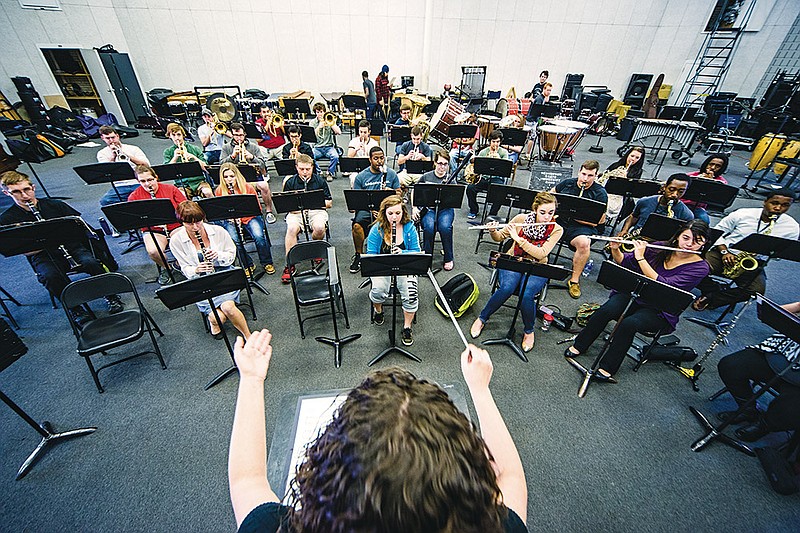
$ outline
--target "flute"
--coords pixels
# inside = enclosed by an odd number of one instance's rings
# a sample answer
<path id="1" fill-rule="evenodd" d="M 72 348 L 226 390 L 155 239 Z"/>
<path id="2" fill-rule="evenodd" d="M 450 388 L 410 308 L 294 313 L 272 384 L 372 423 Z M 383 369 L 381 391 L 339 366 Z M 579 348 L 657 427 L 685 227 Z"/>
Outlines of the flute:
<path id="1" fill-rule="evenodd" d="M 555 224 L 555 221 L 548 222 L 524 223 L 512 223 L 493 225 L 489 224 L 485 225 L 481 225 L 471 226 L 467 229 L 474 230 L 485 230 L 494 228 L 499 230 L 507 226 L 514 227 L 530 227 L 547 225 L 551 224 Z"/>
<path id="2" fill-rule="evenodd" d="M 651 248 L 671 251 L 696 254 L 700 255 L 703 252 L 695 250 L 689 250 L 661 245 L 646 243 L 646 246 Z M 594 236 L 589 236 L 590 239 L 597 240 L 620 243 L 621 244 L 634 244 L 636 241 L 617 238 L 616 237 Z"/>

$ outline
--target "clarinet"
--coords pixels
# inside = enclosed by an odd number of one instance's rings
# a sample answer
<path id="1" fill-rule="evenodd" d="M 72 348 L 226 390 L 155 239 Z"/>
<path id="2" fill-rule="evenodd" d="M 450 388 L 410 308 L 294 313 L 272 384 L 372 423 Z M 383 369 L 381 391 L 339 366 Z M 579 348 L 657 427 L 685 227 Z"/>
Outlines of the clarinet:
<path id="1" fill-rule="evenodd" d="M 240 236 L 242 232 L 241 219 L 239 218 L 235 218 L 234 221 L 238 229 Z M 226 185 L 229 195 L 235 195 L 235 193 L 234 186 L 226 183 Z"/>
<path id="2" fill-rule="evenodd" d="M 204 244 L 202 234 L 199 230 L 197 230 L 194 232 L 200 246 L 200 250 L 197 253 L 199 262 L 208 262 L 208 259 L 206 257 L 207 249 Z M 201 272 L 200 275 L 204 275 L 208 274 L 208 272 Z M 215 268 L 212 261 L 212 268 L 215 272 Z"/>
<path id="3" fill-rule="evenodd" d="M 387 170 L 385 165 L 384 164 L 381 168 L 381 173 L 382 171 L 380 185 L 380 190 L 384 190 L 386 187 L 387 174 Z"/>
<path id="4" fill-rule="evenodd" d="M 151 197 L 151 199 L 156 199 L 156 193 L 154 189 L 152 188 L 147 188 L 146 190 L 148 191 Z M 169 235 L 169 231 L 167 225 L 163 225 L 158 227 L 163 228 L 166 234 Z"/>
<path id="5" fill-rule="evenodd" d="M 396 240 L 396 231 L 397 233 L 396 223 L 393 222 L 391 225 L 391 238 L 390 249 L 390 253 L 394 253 L 394 249 Z"/>
<path id="6" fill-rule="evenodd" d="M 62 254 L 69 265 L 70 269 L 75 269 L 80 266 L 78 262 L 72 257 L 67 248 L 63 245 L 59 245 L 58 249 Z M 46 220 L 41 216 L 41 214 L 34 204 L 33 202 L 25 202 L 27 206 L 35 217 L 37 221 L 42 221 Z"/>

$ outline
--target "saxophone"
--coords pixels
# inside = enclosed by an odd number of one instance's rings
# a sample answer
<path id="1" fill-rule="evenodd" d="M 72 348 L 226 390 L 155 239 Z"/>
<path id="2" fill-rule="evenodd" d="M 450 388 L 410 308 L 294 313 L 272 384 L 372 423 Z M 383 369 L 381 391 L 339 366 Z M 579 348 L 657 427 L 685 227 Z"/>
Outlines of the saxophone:
<path id="1" fill-rule="evenodd" d="M 735 255 L 736 262 L 733 265 L 724 267 L 722 275 L 730 279 L 735 279 L 745 272 L 755 271 L 759 265 L 756 255 L 750 252 L 740 252 Z M 770 220 L 768 226 L 762 234 L 767 235 L 771 234 L 778 215 L 770 215 Z"/>
<path id="2" fill-rule="evenodd" d="M 669 200 L 666 209 L 668 218 L 674 218 L 673 206 L 675 202 L 675 200 Z"/>
<path id="3" fill-rule="evenodd" d="M 479 181 L 481 177 L 474 172 L 474 165 L 471 161 L 467 166 L 464 171 L 464 179 L 467 184 L 473 184 Z M 493 158 L 500 158 L 499 152 L 490 150 L 486 157 Z"/>
<path id="4" fill-rule="evenodd" d="M 610 178 L 622 178 L 627 179 L 627 167 L 621 166 L 611 170 L 607 171 L 600 176 L 596 181 L 602 186 L 606 184 Z"/>

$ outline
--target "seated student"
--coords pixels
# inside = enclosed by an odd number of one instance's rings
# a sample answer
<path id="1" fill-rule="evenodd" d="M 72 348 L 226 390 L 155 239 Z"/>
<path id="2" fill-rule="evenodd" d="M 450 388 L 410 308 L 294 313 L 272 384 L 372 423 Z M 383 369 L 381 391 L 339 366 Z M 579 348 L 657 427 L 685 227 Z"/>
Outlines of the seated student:
<path id="1" fill-rule="evenodd" d="M 169 123 L 166 129 L 167 135 L 172 141 L 173 145 L 165 149 L 163 154 L 164 164 L 171 164 L 198 161 L 203 171 L 206 167 L 205 156 L 203 150 L 199 147 L 195 145 L 187 143 L 185 139 L 185 130 L 180 124 L 174 123 Z M 211 186 L 207 181 L 205 175 L 201 175 L 182 179 L 176 181 L 179 187 L 183 189 L 186 196 L 191 197 L 197 196 L 208 197 L 214 196 Z"/>
<path id="2" fill-rule="evenodd" d="M 694 217 L 692 213 L 683 203 L 679 201 L 688 188 L 691 182 L 691 178 L 684 174 L 679 173 L 671 175 L 663 186 L 660 194 L 639 199 L 636 203 L 633 212 L 627 218 L 618 235 L 623 236 L 632 230 L 637 235 L 641 231 L 650 215 L 654 213 L 682 220 L 692 220 Z"/>
<path id="3" fill-rule="evenodd" d="M 361 120 L 358 125 L 358 136 L 353 138 L 348 145 L 347 158 L 363 158 L 368 157 L 372 148 L 378 147 L 378 143 L 370 136 L 371 127 L 369 122 L 365 120 Z M 356 174 L 349 174 L 351 188 L 355 183 Z"/>
<path id="4" fill-rule="evenodd" d="M 466 191 L 469 208 L 468 220 L 477 218 L 480 209 L 477 200 L 478 192 L 487 191 L 490 183 L 501 184 L 505 183 L 505 178 L 498 176 L 480 176 L 478 180 L 468 185 Z M 477 154 L 476 158 L 487 157 L 505 159 L 509 159 L 508 153 L 506 149 L 501 147 L 503 135 L 500 131 L 495 130 L 489 136 L 489 145 Z M 501 204 L 491 205 L 490 211 L 490 215 L 495 215 L 500 211 Z"/>
<path id="5" fill-rule="evenodd" d="M 449 153 L 450 161 L 450 168 L 451 172 L 454 172 L 467 156 L 474 153 L 474 146 L 480 136 L 480 129 L 477 129 L 473 137 L 457 138 L 453 139 Z"/>
<path id="6" fill-rule="evenodd" d="M 217 271 L 230 269 L 236 257 L 235 244 L 225 230 L 219 226 L 205 223 L 205 214 L 199 205 L 192 201 L 184 201 L 177 207 L 177 214 L 182 225 L 171 235 L 171 250 L 185 276 L 190 279 Z M 240 291 L 236 290 L 213 298 L 212 300 L 222 322 L 229 320 L 247 340 L 251 334 L 244 316 L 237 306 Z M 199 310 L 207 317 L 210 327 L 210 334 L 218 339 L 223 337 L 221 330 L 222 324 L 218 323 L 207 301 L 203 300 L 196 303 Z"/>
<path id="7" fill-rule="evenodd" d="M 776 333 L 761 342 L 726 356 L 719 361 L 718 368 L 720 377 L 738 405 L 742 407 L 754 394 L 752 382 L 766 383 L 785 369 L 787 365 L 796 364 L 800 355 L 800 345 L 784 335 Z M 769 404 L 765 412 L 758 410 L 756 405 L 752 405 L 740 414 L 734 423 L 751 423 L 751 425 L 737 429 L 735 433 L 738 438 L 747 442 L 754 442 L 774 431 L 800 431 L 800 373 L 792 370 L 783 375 L 774 387 L 780 393 Z M 787 311 L 795 314 L 800 313 L 800 301 L 781 306 Z M 727 411 L 717 415 L 724 420 L 729 420 L 736 411 Z"/>
<path id="8" fill-rule="evenodd" d="M 265 411 L 265 382 L 273 350 L 269 330 L 255 331 L 247 343 L 237 338 L 234 354 L 240 378 L 229 452 L 228 477 L 232 505 L 239 531 L 367 531 L 526 532 L 527 494 L 524 470 L 517 449 L 489 390 L 492 363 L 486 351 L 471 345 L 461 355 L 461 368 L 476 411 L 481 432 L 454 404 L 442 388 L 396 367 L 371 372 L 345 399 L 323 431 L 307 446 L 285 506 L 269 484 Z"/>
<path id="9" fill-rule="evenodd" d="M 173 185 L 166 183 L 159 183 L 157 175 L 153 169 L 146 165 L 138 165 L 135 170 L 140 186 L 129 195 L 128 201 L 147 200 L 157 198 L 168 198 L 176 210 L 179 204 L 187 199 L 181 190 Z M 159 285 L 166 285 L 170 283 L 169 274 L 158 250 L 159 249 L 165 253 L 169 244 L 169 239 L 176 229 L 180 227 L 180 223 L 173 223 L 168 225 L 149 228 L 140 228 L 144 231 L 152 229 L 153 235 L 148 231 L 143 234 L 143 238 L 146 250 L 149 256 L 160 268 L 158 279 Z"/>
<path id="10" fill-rule="evenodd" d="M 231 123 L 230 128 L 232 141 L 224 145 L 221 154 L 220 163 L 233 163 L 237 165 L 250 165 L 258 169 L 262 179 L 253 184 L 260 192 L 265 205 L 267 222 L 271 224 L 275 223 L 274 207 L 271 198 L 271 189 L 269 185 L 269 177 L 264 160 L 261 156 L 260 146 L 246 138 L 244 126 L 238 123 Z"/>
<path id="11" fill-rule="evenodd" d="M 422 129 L 418 126 L 414 126 L 411 131 L 411 140 L 404 142 L 398 153 L 397 162 L 401 171 L 399 177 L 402 185 L 407 186 L 414 184 L 419 180 L 420 174 L 409 174 L 405 169 L 405 163 L 410 160 L 413 161 L 430 161 L 432 157 L 432 151 L 429 145 L 422 140 Z"/>
<path id="12" fill-rule="evenodd" d="M 275 269 L 271 253 L 271 244 L 267 228 L 262 217 L 258 216 L 240 218 L 239 223 L 243 231 L 246 230 L 254 240 L 260 263 L 264 271 L 270 275 L 275 274 Z M 257 196 L 255 188 L 246 182 L 244 177 L 236 166 L 231 163 L 223 163 L 220 168 L 221 183 L 215 191 L 215 196 L 224 196 L 236 194 L 249 194 Z M 236 222 L 232 220 L 224 220 L 223 225 L 237 246 L 241 246 L 239 239 Z M 242 249 L 242 256 L 247 260 L 246 268 L 251 269 L 251 274 L 254 267 L 249 255 Z"/>
<path id="13" fill-rule="evenodd" d="M 623 178 L 631 180 L 640 180 L 642 175 L 644 162 L 645 152 L 644 148 L 639 146 L 633 146 L 617 161 L 611 164 L 601 176 L 596 181 L 605 188 L 610 178 Z M 606 218 L 610 219 L 614 219 L 618 216 L 624 218 L 628 216 L 632 210 L 634 205 L 633 200 L 629 198 L 625 204 L 623 196 L 615 194 L 608 194 L 608 204 L 606 212 Z"/>
<path id="14" fill-rule="evenodd" d="M 286 143 L 283 126 L 277 127 L 273 124 L 273 111 L 268 105 L 261 105 L 259 112 L 259 117 L 255 122 L 261 131 L 262 138 L 258 143 L 263 150 L 262 152 L 264 161 L 268 161 L 272 159 L 280 159 L 283 147 Z"/>
<path id="15" fill-rule="evenodd" d="M 313 110 L 316 116 L 309 124 L 314 130 L 316 137 L 316 143 L 313 150 L 315 161 L 326 157 L 329 161 L 329 166 L 325 176 L 328 182 L 333 181 L 336 175 L 339 158 L 338 152 L 336 148 L 336 136 L 342 133 L 340 127 L 334 122 L 331 126 L 325 125 L 324 116 L 326 113 L 326 107 L 322 102 L 318 102 L 313 105 Z M 319 166 L 315 162 L 317 174 L 320 172 Z"/>
<path id="16" fill-rule="evenodd" d="M 386 198 L 382 201 L 376 219 L 367 238 L 366 254 L 396 254 L 421 251 L 416 230 L 402 198 L 398 194 Z M 409 346 L 413 344 L 412 326 L 415 314 L 419 305 L 417 276 L 397 276 L 397 287 L 402 299 L 404 322 L 401 338 L 404 345 Z M 371 277 L 372 286 L 369 296 L 374 308 L 374 323 L 381 326 L 384 322 L 383 303 L 388 299 L 391 285 L 391 277 L 387 276 Z"/>
<path id="17" fill-rule="evenodd" d="M 80 213 L 64 202 L 59 200 L 47 198 L 39 199 L 35 195 L 36 187 L 27 175 L 12 170 L 3 173 L 0 181 L 4 193 L 12 199 L 14 203 L 0 214 L 0 226 L 5 226 L 36 221 L 40 218 L 45 219 L 61 218 L 67 216 L 80 216 Z M 35 251 L 25 255 L 38 280 L 47 290 L 54 299 L 59 300 L 64 289 L 71 281 L 66 274 L 71 268 L 63 250 L 55 248 Z M 105 274 L 106 268 L 82 242 L 65 243 L 64 248 L 72 259 L 79 265 L 76 270 L 92 275 Z M 120 313 L 124 308 L 123 303 L 117 295 L 106 297 L 109 313 Z M 81 324 L 91 318 L 81 306 L 69 310 L 76 323 Z M 8 279 L 14 275 L 9 271 Z"/>
<path id="18" fill-rule="evenodd" d="M 203 107 L 201 111 L 201 115 L 204 123 L 197 128 L 197 133 L 203 147 L 205 158 L 208 164 L 213 165 L 219 163 L 221 153 L 226 137 L 231 138 L 232 136 L 229 130 L 222 134 L 215 131 L 217 123 L 214 113 L 207 108 Z"/>
<path id="19" fill-rule="evenodd" d="M 443 208 L 438 210 L 438 215 L 435 214 L 433 209 L 428 208 L 421 218 L 421 223 L 423 230 L 423 249 L 425 253 L 432 255 L 435 237 L 434 229 L 440 234 L 444 255 L 443 270 L 448 271 L 453 270 L 454 266 L 453 233 L 453 225 L 455 213 L 454 208 Z M 422 175 L 418 183 L 430 183 L 441 184 L 447 181 L 449 174 L 448 170 L 449 160 L 448 154 L 440 149 L 436 149 L 434 157 L 435 165 L 433 170 Z M 412 211 L 414 220 L 420 220 L 420 208 L 415 206 Z"/>
<path id="20" fill-rule="evenodd" d="M 293 124 L 288 126 L 287 133 L 290 141 L 282 146 L 282 159 L 296 159 L 298 154 L 304 154 L 314 160 L 314 152 L 312 147 L 307 143 L 302 140 L 302 131 L 299 126 Z"/>
<path id="21" fill-rule="evenodd" d="M 411 125 L 410 118 L 411 112 L 412 110 L 409 104 L 402 104 L 399 109 L 399 117 L 391 126 L 398 127 L 407 127 Z M 400 154 L 400 151 L 404 143 L 397 143 L 395 148 L 396 156 Z"/>
<path id="22" fill-rule="evenodd" d="M 727 181 L 722 174 L 727 170 L 729 161 L 728 156 L 721 154 L 714 154 L 706 158 L 701 165 L 699 170 L 688 174 L 689 177 L 720 181 L 722 183 L 727 184 Z M 706 210 L 708 204 L 704 203 L 699 203 L 692 200 L 680 199 L 692 212 L 694 216 L 710 224 L 710 219 Z"/>
<path id="23" fill-rule="evenodd" d="M 123 143 L 117 131 L 111 126 L 106 125 L 99 128 L 98 132 L 102 141 L 107 145 L 98 152 L 96 158 L 99 163 L 114 162 L 126 162 L 134 169 L 138 165 L 150 165 L 149 160 L 141 149 L 134 145 Z M 114 182 L 115 187 L 110 188 L 101 199 L 99 203 L 103 206 L 125 201 L 130 193 L 140 185 L 135 179 L 118 181 Z"/>
<path id="24" fill-rule="evenodd" d="M 490 237 L 498 243 L 510 237 L 514 242 L 510 254 L 519 257 L 523 257 L 539 263 L 546 263 L 549 253 L 558 242 L 563 234 L 563 229 L 555 222 L 556 198 L 549 192 L 538 192 L 528 214 L 521 213 L 514 217 L 509 224 L 502 226 L 490 223 L 493 227 L 489 230 Z M 511 295 L 520 290 L 524 274 L 514 271 L 498 269 L 498 288 L 492 295 L 471 328 L 471 336 L 477 339 L 489 318 L 506 302 Z M 525 353 L 533 349 L 536 314 L 536 298 L 547 283 L 547 278 L 531 275 L 527 281 L 520 305 L 524 326 L 524 335 L 522 341 L 522 348 Z M 531 225 L 537 223 L 550 223 L 545 225 Z"/>
<path id="25" fill-rule="evenodd" d="M 633 253 L 623 253 L 618 242 L 611 242 L 612 257 L 615 262 L 628 269 L 652 279 L 686 291 L 694 289 L 709 272 L 709 266 L 701 256 L 690 251 L 700 251 L 706 243 L 709 226 L 700 220 L 690 220 L 683 225 L 668 242 L 660 244 L 687 251 L 661 250 L 646 246 L 645 241 L 637 240 Z M 661 331 L 667 333 L 674 331 L 679 317 L 662 311 L 652 302 L 640 303 L 637 299 L 631 306 L 621 322 L 601 363 L 598 373 L 594 374 L 594 379 L 598 381 L 616 383 L 612 376 L 619 370 L 637 332 Z M 576 337 L 573 345 L 566 349 L 563 355 L 567 358 L 574 358 L 585 353 L 601 335 L 610 321 L 617 320 L 629 301 L 631 294 L 612 291 L 609 299 L 592 314 L 587 325 Z"/>
<path id="26" fill-rule="evenodd" d="M 325 199 L 325 209 L 311 209 L 305 211 L 307 221 L 311 228 L 312 240 L 324 240 L 328 219 L 328 214 L 326 210 L 332 207 L 332 198 L 328 184 L 319 174 L 314 174 L 314 160 L 305 154 L 299 154 L 296 160 L 297 174 L 284 181 L 283 192 L 323 190 Z M 287 230 L 285 238 L 285 249 L 287 257 L 289 251 L 297 242 L 297 237 L 304 228 L 305 221 L 303 215 L 300 211 L 293 211 L 286 215 Z M 287 284 L 291 282 L 292 271 L 287 263 L 281 277 L 282 283 Z"/>
<path id="27" fill-rule="evenodd" d="M 379 147 L 374 145 L 369 152 L 370 165 L 356 176 L 353 187 L 358 190 L 400 189 L 400 183 L 397 175 L 394 170 L 386 168 L 384 151 Z M 354 216 L 351 231 L 355 250 L 349 270 L 352 274 L 360 271 L 360 256 L 363 251 L 363 247 L 367 232 L 373 221 L 372 214 L 368 211 L 357 211 Z"/>

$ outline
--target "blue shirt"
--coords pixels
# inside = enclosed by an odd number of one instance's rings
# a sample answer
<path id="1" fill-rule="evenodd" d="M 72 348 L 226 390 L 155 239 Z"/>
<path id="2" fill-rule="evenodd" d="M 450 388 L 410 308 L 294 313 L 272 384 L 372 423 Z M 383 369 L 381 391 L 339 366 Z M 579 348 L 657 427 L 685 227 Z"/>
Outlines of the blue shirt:
<path id="1" fill-rule="evenodd" d="M 377 190 L 381 189 L 381 179 L 382 173 L 375 174 L 371 172 L 371 167 L 367 167 L 358 174 L 354 181 L 354 189 L 369 190 Z M 385 186 L 392 189 L 398 189 L 400 185 L 399 179 L 396 173 L 393 169 L 387 168 Z"/>
<path id="2" fill-rule="evenodd" d="M 363 79 L 363 87 L 366 93 L 366 104 L 376 104 L 377 101 L 374 84 L 370 79 Z"/>
<path id="3" fill-rule="evenodd" d="M 650 215 L 654 213 L 667 216 L 667 206 L 662 205 L 658 202 L 662 195 L 655 195 L 639 199 L 636 203 L 632 216 L 638 220 L 632 229 L 643 227 Z M 683 220 L 690 220 L 694 219 L 693 213 L 681 201 L 676 201 L 672 208 L 674 217 Z"/>

